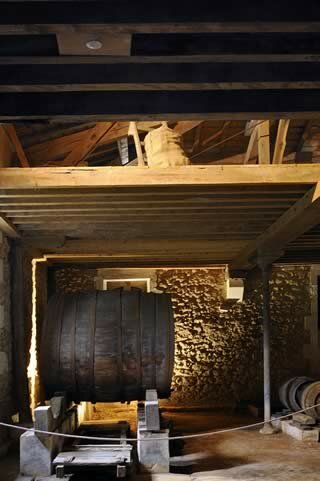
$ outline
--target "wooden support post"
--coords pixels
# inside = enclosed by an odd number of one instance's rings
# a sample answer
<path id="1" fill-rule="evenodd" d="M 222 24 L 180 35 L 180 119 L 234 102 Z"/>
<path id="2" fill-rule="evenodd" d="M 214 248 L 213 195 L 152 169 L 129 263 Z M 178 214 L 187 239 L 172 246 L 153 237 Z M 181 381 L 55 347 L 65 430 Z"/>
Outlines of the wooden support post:
<path id="1" fill-rule="evenodd" d="M 20 418 L 20 422 L 31 422 L 31 414 L 29 400 L 29 391 L 27 373 L 26 339 L 25 332 L 24 293 L 23 264 L 22 248 L 19 241 L 15 241 L 12 246 L 10 254 L 11 266 L 12 293 L 11 291 L 12 307 L 13 349 L 14 355 L 13 360 L 15 383 L 15 394 L 17 402 L 17 407 Z"/>
<path id="2" fill-rule="evenodd" d="M 128 134 L 133 136 L 137 155 L 138 161 L 138 166 L 140 167 L 145 165 L 141 144 L 139 136 L 136 122 L 130 122 L 129 130 Z"/>
<path id="3" fill-rule="evenodd" d="M 248 135 L 250 135 L 250 137 L 246 153 L 244 159 L 244 164 L 247 164 L 251 158 L 253 158 L 257 157 L 258 153 L 258 129 L 257 124 L 262 121 L 259 120 L 257 121 L 251 121 L 251 125 L 252 125 L 248 131 Z"/>
<path id="4" fill-rule="evenodd" d="M 270 164 L 270 122 L 271 121 L 267 120 L 257 126 L 258 140 L 258 163 L 261 164 Z"/>
<path id="5" fill-rule="evenodd" d="M 264 419 L 265 423 L 262 429 L 260 430 L 261 434 L 273 434 L 274 430 L 271 424 L 271 386 L 270 363 L 270 326 L 271 322 L 270 309 L 270 283 L 269 285 L 271 270 L 271 265 L 265 258 L 261 257 L 258 261 L 258 263 L 262 273 L 263 293 L 263 348 L 264 370 Z"/>
<path id="6" fill-rule="evenodd" d="M 278 127 L 277 135 L 274 152 L 273 159 L 273 164 L 282 164 L 283 160 L 284 152 L 285 151 L 287 134 L 290 122 L 290 120 L 288 119 L 280 119 Z"/>

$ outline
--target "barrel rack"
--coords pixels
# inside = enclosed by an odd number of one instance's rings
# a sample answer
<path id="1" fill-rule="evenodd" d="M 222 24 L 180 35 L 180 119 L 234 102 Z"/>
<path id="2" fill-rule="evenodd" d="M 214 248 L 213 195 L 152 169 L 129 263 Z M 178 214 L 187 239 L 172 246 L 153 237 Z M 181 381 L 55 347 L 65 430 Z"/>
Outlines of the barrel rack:
<path id="1" fill-rule="evenodd" d="M 81 472 L 111 473 L 118 478 L 125 478 L 134 471 L 158 473 L 169 473 L 169 429 L 161 429 L 161 422 L 157 391 L 147 389 L 144 402 L 138 404 L 137 415 L 137 443 L 130 442 L 130 426 L 125 420 L 118 423 L 98 425 L 89 421 L 79 424 L 78 419 L 78 406 L 73 404 L 68 406 L 65 395 L 58 395 L 51 398 L 45 406 L 37 407 L 34 412 L 34 431 L 27 431 L 20 437 L 20 473 L 25 481 L 51 480 L 62 478 L 66 480 L 73 474 Z M 61 436 L 61 434 L 75 435 L 75 438 Z M 114 441 L 105 441 L 105 438 L 115 438 Z M 53 434 L 43 434 L 45 432 Z M 96 439 L 101 437 L 101 441 Z"/>

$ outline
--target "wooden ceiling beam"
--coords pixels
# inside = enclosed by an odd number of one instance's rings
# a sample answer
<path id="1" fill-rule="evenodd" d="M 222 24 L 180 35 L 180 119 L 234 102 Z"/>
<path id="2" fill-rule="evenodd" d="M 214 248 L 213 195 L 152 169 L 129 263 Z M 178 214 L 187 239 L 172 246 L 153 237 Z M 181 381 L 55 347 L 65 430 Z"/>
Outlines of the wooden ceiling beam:
<path id="1" fill-rule="evenodd" d="M 306 116 L 320 119 L 320 89 L 284 89 L 258 90 L 253 87 L 245 91 L 237 89 L 231 90 L 199 90 L 195 85 L 195 89 L 163 91 L 161 88 L 153 91 L 90 91 L 82 92 L 73 90 L 69 92 L 64 92 L 59 89 L 54 92 L 0 93 L 0 120 L 51 119 L 66 121 L 100 121 L 111 120 L 154 119 L 165 120 L 223 119 L 227 117 L 235 119 L 262 118 L 268 119 L 283 118 L 300 118 Z"/>
<path id="2" fill-rule="evenodd" d="M 315 186 L 310 189 L 306 194 L 289 209 L 263 233 L 253 242 L 249 244 L 239 256 L 232 261 L 230 268 L 232 270 L 244 269 L 244 270 L 253 268 L 257 262 L 257 257 L 259 253 L 266 253 L 270 262 L 274 261 L 281 255 L 281 251 L 285 248 L 287 244 L 320 223 L 320 181 Z"/>
<path id="3" fill-rule="evenodd" d="M 22 169 L 16 168 L 8 169 L 4 168 L 0 169 L 0 189 L 28 189 L 47 189 L 84 188 L 88 189 L 98 187 L 107 189 L 112 188 L 149 188 L 174 186 L 178 188 L 196 186 L 201 192 L 201 186 L 205 187 L 222 185 L 235 187 L 260 185 L 264 188 L 269 185 L 314 184 L 320 180 L 320 165 L 316 164 L 270 165 L 245 166 L 241 165 L 223 166 L 198 166 L 172 167 L 164 169 L 154 169 L 146 167 L 136 167 L 129 170 L 121 167 L 51 167 Z"/>
<path id="4" fill-rule="evenodd" d="M 150 8 L 150 3 L 146 0 L 134 3 L 126 0 L 122 1 L 111 0 L 107 2 L 94 0 L 77 2 L 77 9 L 73 2 L 63 1 L 36 2 L 32 1 L 11 1 L 0 1 L 0 32 L 9 34 L 17 33 L 33 33 L 37 32 L 48 33 L 79 31 L 86 31 L 100 33 L 108 33 L 189 32 L 200 33 L 206 31 L 215 32 L 238 31 L 251 32 L 274 31 L 279 32 L 318 31 L 320 20 L 320 11 L 318 3 L 314 0 L 308 1 L 304 9 L 288 9 L 287 2 L 280 0 L 276 3 L 270 3 L 267 11 L 262 4 L 257 6 L 255 0 L 247 0 L 239 4 L 229 1 L 215 5 L 205 0 L 198 0 L 196 12 L 193 3 L 179 2 L 169 9 L 168 2 L 161 2 Z"/>
<path id="5" fill-rule="evenodd" d="M 150 91 L 159 90 L 178 91 L 191 90 L 216 90 L 220 92 L 226 90 L 246 90 L 301 89 L 307 91 L 313 88 L 320 88 L 319 74 L 320 70 L 319 63 L 315 61 L 293 62 L 288 60 L 281 62 L 260 61 L 256 62 L 235 57 L 232 61 L 219 61 L 208 58 L 181 57 L 174 64 L 169 58 L 153 58 L 147 62 L 134 63 L 130 61 L 125 62 L 122 56 L 119 60 L 101 62 L 101 60 L 74 63 L 66 59 L 53 61 L 54 57 L 44 58 L 40 64 L 40 59 L 26 61 L 25 57 L 17 58 L 15 64 L 12 59 L 0 58 L 0 91 L 12 93 L 59 93 L 76 91 L 85 93 L 89 91 L 112 91 L 137 90 Z"/>

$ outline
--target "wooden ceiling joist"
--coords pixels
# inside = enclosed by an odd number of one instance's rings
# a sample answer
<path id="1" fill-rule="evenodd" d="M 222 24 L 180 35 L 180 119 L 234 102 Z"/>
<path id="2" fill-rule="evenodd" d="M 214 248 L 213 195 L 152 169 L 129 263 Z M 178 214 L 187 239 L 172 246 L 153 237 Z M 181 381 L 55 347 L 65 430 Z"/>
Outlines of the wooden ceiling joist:
<path id="1" fill-rule="evenodd" d="M 149 1 L 133 2 L 126 0 L 97 1 L 93 0 L 69 1 L 0 1 L 0 35 L 11 35 L 12 42 L 5 42 L 0 59 L 0 120 L 26 119 L 111 120 L 161 120 L 166 119 L 195 121 L 201 118 L 264 118 L 297 118 L 320 115 L 320 66 L 319 62 L 320 16 L 319 2 L 311 0 L 298 9 L 289 9 L 286 0 L 270 3 L 266 9 L 264 3 L 251 0 L 240 2 L 228 1 L 223 4 L 202 0 L 195 5 L 190 2 L 158 2 L 150 7 Z M 86 34 L 90 38 L 101 35 L 101 51 L 110 47 L 104 38 L 123 40 L 125 45 L 114 55 L 103 55 L 86 49 Z M 23 33 L 28 36 L 31 46 L 26 49 L 21 38 Z M 43 43 L 49 42 L 46 48 L 41 48 Z"/>
<path id="2" fill-rule="evenodd" d="M 316 164 L 307 165 L 297 165 L 221 166 L 202 166 L 172 167 L 164 169 L 154 169 L 146 167 L 137 167 L 129 171 L 120 167 L 66 167 L 21 169 L 17 168 L 5 169 L 0 169 L 0 189 L 48 189 L 71 188 L 116 187 L 120 188 L 131 187 L 137 187 L 142 188 L 160 186 L 185 186 L 246 185 L 263 185 L 263 186 L 279 184 L 315 184 L 320 179 L 320 165 Z"/>
<path id="3" fill-rule="evenodd" d="M 267 10 L 263 4 L 259 5 L 253 0 L 246 0 L 240 4 L 228 1 L 216 4 L 206 0 L 198 0 L 196 12 L 193 3 L 178 1 L 173 6 L 166 1 L 154 4 L 152 9 L 148 0 L 133 3 L 127 0 L 93 1 L 79 1 L 75 9 L 74 2 L 64 1 L 13 1 L 0 1 L 0 31 L 4 33 L 34 33 L 38 31 L 50 33 L 54 32 L 91 31 L 94 27 L 97 33 L 124 33 L 197 32 L 280 32 L 315 32 L 320 23 L 320 9 L 317 1 L 306 1 L 304 9 L 288 9 L 287 1 L 281 0 L 270 4 Z"/>

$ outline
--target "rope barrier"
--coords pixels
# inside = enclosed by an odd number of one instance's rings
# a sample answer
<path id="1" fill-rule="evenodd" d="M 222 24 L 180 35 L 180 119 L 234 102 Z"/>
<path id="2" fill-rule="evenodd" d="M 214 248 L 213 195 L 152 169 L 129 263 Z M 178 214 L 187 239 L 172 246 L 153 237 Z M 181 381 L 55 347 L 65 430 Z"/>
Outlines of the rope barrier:
<path id="1" fill-rule="evenodd" d="M 123 442 L 124 438 L 106 437 L 84 436 L 73 434 L 64 434 L 62 433 L 39 430 L 32 428 L 28 428 L 21 426 L 0 422 L 0 426 L 12 429 L 21 430 L 21 431 L 30 432 L 42 435 L 47 435 L 75 439 L 113 442 L 116 441 Z M 229 428 L 216 431 L 211 431 L 209 432 L 184 435 L 169 437 L 160 437 L 144 438 L 143 441 L 153 441 L 157 440 L 162 441 L 171 441 L 188 439 L 206 437 L 219 434 L 222 434 L 244 430 L 270 423 L 267 421 L 262 421 L 256 423 L 233 428 Z M 290 417 L 294 414 L 304 413 L 311 409 L 320 407 L 320 403 L 319 403 L 304 409 L 302 409 L 283 416 L 277 417 L 277 421 Z M 136 438 L 128 438 L 128 442 L 136 442 L 142 439 Z"/>

